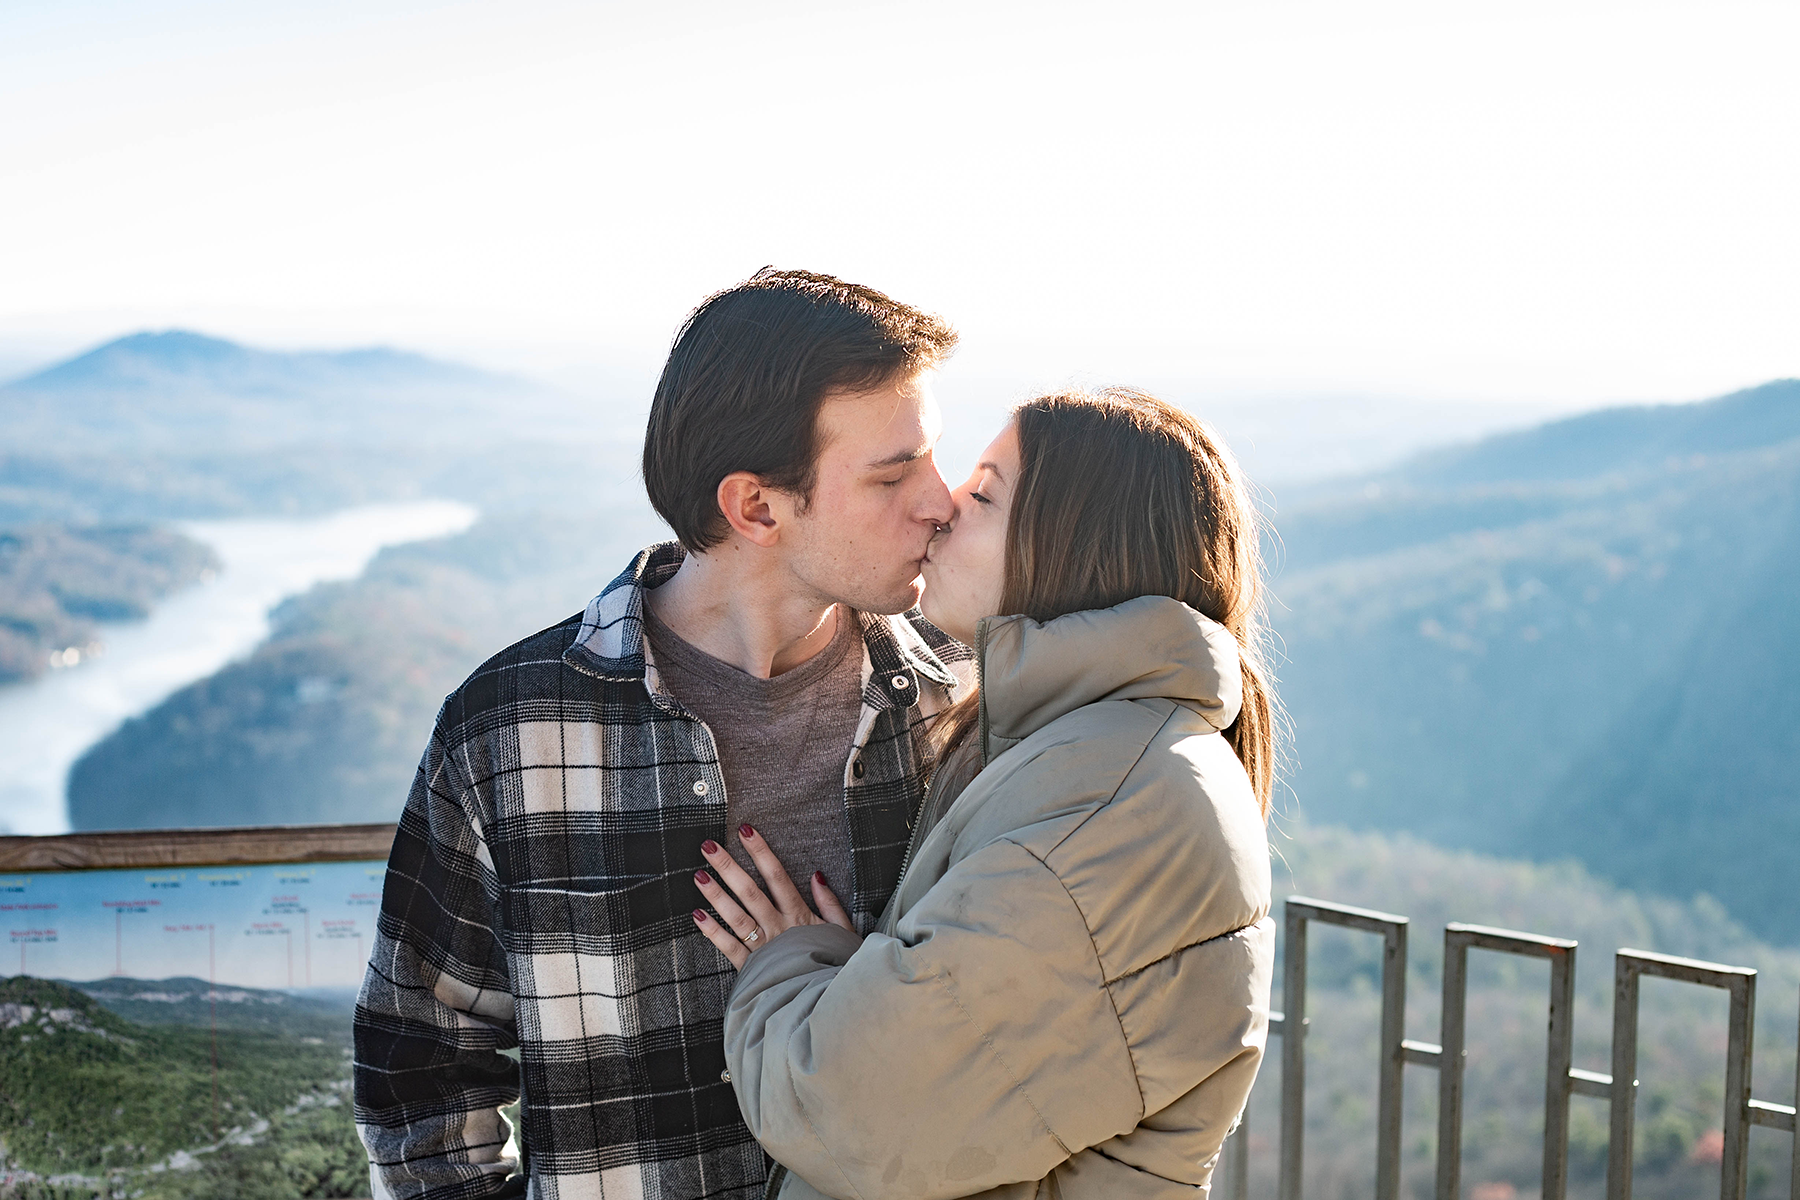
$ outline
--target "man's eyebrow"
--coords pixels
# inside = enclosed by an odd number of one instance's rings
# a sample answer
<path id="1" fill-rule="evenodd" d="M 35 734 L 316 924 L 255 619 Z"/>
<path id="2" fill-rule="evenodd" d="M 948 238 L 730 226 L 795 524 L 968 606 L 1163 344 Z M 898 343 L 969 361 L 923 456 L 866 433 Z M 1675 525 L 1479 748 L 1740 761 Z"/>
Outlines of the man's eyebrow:
<path id="1" fill-rule="evenodd" d="M 931 454 L 932 447 L 928 445 L 922 446 L 898 452 L 883 459 L 869 464 L 869 469 L 875 470 L 907 464 L 924 458 Z"/>

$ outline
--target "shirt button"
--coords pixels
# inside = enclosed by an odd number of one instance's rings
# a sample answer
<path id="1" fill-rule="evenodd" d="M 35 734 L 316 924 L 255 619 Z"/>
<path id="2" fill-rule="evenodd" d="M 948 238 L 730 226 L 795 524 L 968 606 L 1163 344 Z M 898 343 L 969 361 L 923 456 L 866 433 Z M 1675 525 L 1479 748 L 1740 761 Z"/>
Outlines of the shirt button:
<path id="1" fill-rule="evenodd" d="M 865 766 L 863 761 L 858 757 L 852 764 L 852 773 L 854 778 L 861 779 L 865 776 Z"/>
<path id="2" fill-rule="evenodd" d="M 900 690 L 907 688 L 911 682 L 906 675 L 895 675 L 891 681 L 892 685 L 895 689 Z"/>
<path id="3" fill-rule="evenodd" d="M 696 780 L 692 786 L 693 793 L 697 796 L 705 796 L 709 790 L 708 785 L 705 780 Z"/>
<path id="4" fill-rule="evenodd" d="M 729 1071 L 730 1070 L 723 1070 L 720 1077 L 722 1082 L 729 1083 L 733 1080 Z"/>

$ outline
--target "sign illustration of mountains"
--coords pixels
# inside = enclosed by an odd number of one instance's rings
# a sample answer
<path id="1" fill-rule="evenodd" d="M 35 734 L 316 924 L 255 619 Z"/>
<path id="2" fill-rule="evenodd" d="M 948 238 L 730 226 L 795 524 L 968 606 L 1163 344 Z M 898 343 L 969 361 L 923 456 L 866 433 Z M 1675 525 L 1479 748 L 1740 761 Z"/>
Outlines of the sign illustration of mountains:
<path id="1" fill-rule="evenodd" d="M 263 988 L 355 988 L 360 984 L 378 910 L 384 864 L 349 862 L 306 865 L 88 871 L 0 876 L 0 927 L 7 934 L 12 958 L 5 972 L 49 978 L 194 976 L 220 986 Z"/>
<path id="2" fill-rule="evenodd" d="M 200 980 L 106 980 L 89 986 L 17 976 L 0 981 L 0 1173 L 5 1195 L 79 1200 L 124 1194 L 146 1200 L 280 1200 L 367 1194 L 367 1162 L 351 1120 L 349 1096 L 349 1009 L 276 993 L 237 991 L 221 999 Z"/>

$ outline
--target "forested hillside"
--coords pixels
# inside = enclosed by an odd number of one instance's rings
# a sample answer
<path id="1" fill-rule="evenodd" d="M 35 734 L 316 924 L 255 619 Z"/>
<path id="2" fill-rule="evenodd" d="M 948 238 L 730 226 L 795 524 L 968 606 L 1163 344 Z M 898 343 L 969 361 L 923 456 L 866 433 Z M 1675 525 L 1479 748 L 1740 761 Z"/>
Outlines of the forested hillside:
<path id="1" fill-rule="evenodd" d="M 52 666 L 75 665 L 83 654 L 96 652 L 96 622 L 143 618 L 153 603 L 218 567 L 216 555 L 207 547 L 171 530 L 136 525 L 76 526 L 39 524 L 0 529 L 0 683 L 33 677 Z"/>
<path id="2" fill-rule="evenodd" d="M 248 658 L 180 691 L 98 744 L 75 766 L 69 785 L 70 816 L 78 829 L 396 820 L 441 701 L 476 665 L 506 645 L 578 610 L 622 569 L 639 546 L 662 536 L 651 521 L 617 513 L 572 512 L 490 518 L 459 537 L 385 550 L 359 580 L 319 587 L 276 610 L 272 636 Z"/>
<path id="3" fill-rule="evenodd" d="M 1545 861 L 1570 857 L 1625 885 L 1681 896 L 1708 891 L 1766 938 L 1800 942 L 1792 881 L 1800 876 L 1800 576 L 1800 383 L 1786 381 L 1706 404 L 1594 414 L 1432 457 L 1280 511 L 1276 624 L 1284 643 L 1283 691 L 1296 728 L 1294 792 L 1308 820 L 1411 833 L 1435 842 Z"/>

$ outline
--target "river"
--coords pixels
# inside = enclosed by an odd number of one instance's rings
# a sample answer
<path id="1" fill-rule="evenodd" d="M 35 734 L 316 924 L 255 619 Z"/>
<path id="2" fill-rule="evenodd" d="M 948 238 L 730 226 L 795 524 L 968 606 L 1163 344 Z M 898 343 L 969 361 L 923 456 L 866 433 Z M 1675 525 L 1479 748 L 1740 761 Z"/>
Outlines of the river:
<path id="1" fill-rule="evenodd" d="M 456 533 L 468 528 L 478 515 L 472 507 L 446 500 L 360 506 L 318 518 L 185 521 L 175 527 L 216 550 L 223 567 L 211 578 L 166 598 L 146 620 L 102 626 L 104 653 L 24 683 L 0 686 L 0 833 L 45 834 L 68 831 L 66 787 L 69 771 L 82 753 L 130 717 L 149 709 L 180 687 L 211 674 L 260 643 L 269 633 L 269 613 L 280 601 L 320 583 L 357 577 L 381 548 Z"/>

